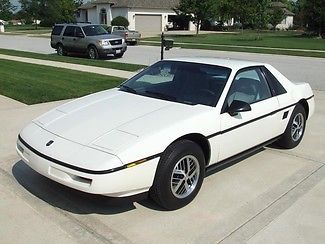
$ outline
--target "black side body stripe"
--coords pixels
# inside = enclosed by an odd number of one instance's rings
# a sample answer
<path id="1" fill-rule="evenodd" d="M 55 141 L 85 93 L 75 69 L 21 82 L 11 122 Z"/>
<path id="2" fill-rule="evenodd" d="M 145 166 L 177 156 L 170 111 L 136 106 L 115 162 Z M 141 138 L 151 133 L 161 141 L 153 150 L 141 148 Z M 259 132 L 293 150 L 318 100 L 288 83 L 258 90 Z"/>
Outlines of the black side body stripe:
<path id="1" fill-rule="evenodd" d="M 32 147 L 26 142 L 22 139 L 20 135 L 18 137 L 19 141 L 31 151 L 37 155 L 53 163 L 72 169 L 81 172 L 85 173 L 98 175 L 103 174 L 107 174 L 122 170 L 128 168 L 129 165 L 139 164 L 153 159 L 161 156 L 161 153 L 153 155 L 143 159 L 135 161 L 131 163 L 118 167 L 106 170 L 100 170 L 98 171 L 86 169 L 71 165 L 48 156 L 38 151 Z"/>
<path id="2" fill-rule="evenodd" d="M 205 138 L 209 139 L 219 135 L 224 134 L 233 130 L 254 122 L 258 120 L 262 119 L 266 117 L 271 116 L 279 112 L 289 108 L 296 105 L 298 103 L 293 103 L 295 104 L 292 104 L 274 111 L 251 120 L 235 126 L 219 132 L 209 135 Z M 314 95 L 313 95 L 309 97 L 305 99 L 308 100 L 314 97 Z"/>

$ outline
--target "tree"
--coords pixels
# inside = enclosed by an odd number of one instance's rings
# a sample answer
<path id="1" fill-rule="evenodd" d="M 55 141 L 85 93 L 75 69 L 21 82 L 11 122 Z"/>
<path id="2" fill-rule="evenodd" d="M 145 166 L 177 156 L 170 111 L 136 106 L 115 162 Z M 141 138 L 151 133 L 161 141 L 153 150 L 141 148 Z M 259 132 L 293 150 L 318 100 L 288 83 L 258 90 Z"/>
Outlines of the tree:
<path id="1" fill-rule="evenodd" d="M 19 0 L 19 1 L 21 5 L 21 10 L 19 11 L 19 15 L 25 19 L 26 23 L 33 23 L 34 20 L 40 20 L 41 16 L 42 1 L 36 0 Z M 36 28 L 37 30 L 37 21 L 35 26 Z"/>
<path id="2" fill-rule="evenodd" d="M 129 22 L 125 17 L 121 16 L 119 16 L 115 17 L 111 22 L 111 25 L 114 26 L 122 26 L 127 27 L 129 26 Z"/>
<path id="3" fill-rule="evenodd" d="M 5 20 L 10 20 L 13 14 L 13 10 L 14 12 L 16 8 L 13 4 L 11 4 L 10 0 L 0 0 L 0 19 Z"/>
<path id="4" fill-rule="evenodd" d="M 41 20 L 41 25 L 46 26 L 51 26 L 56 23 L 71 22 L 75 22 L 75 14 L 78 7 L 82 2 L 81 0 L 55 0 L 57 1 L 49 0 L 20 0 L 22 11 L 24 12 L 27 19 L 29 18 L 33 20 Z"/>
<path id="5" fill-rule="evenodd" d="M 303 16 L 305 24 L 306 23 L 308 30 L 312 31 L 319 36 L 323 38 L 325 38 L 325 0 L 302 0 L 301 3 L 301 9 L 303 12 Z"/>
<path id="6" fill-rule="evenodd" d="M 275 31 L 276 27 L 285 17 L 283 9 L 279 7 L 272 7 L 274 8 L 270 9 L 270 13 L 269 16 L 270 14 L 269 22 L 272 26 Z"/>
<path id="7" fill-rule="evenodd" d="M 180 0 L 179 5 L 174 9 L 177 14 L 184 14 L 189 17 L 190 20 L 195 24 L 196 28 L 196 34 L 198 35 L 201 23 L 205 20 L 207 20 L 215 18 L 217 14 L 217 1 L 213 0 Z"/>
<path id="8" fill-rule="evenodd" d="M 222 0 L 219 6 L 220 11 L 219 12 L 226 16 L 234 18 L 236 21 L 240 22 L 243 28 L 251 28 L 256 29 L 254 28 L 260 29 L 264 28 L 268 22 L 269 16 L 268 9 L 270 5 L 270 0 L 252 0 L 248 1 L 236 0 Z"/>

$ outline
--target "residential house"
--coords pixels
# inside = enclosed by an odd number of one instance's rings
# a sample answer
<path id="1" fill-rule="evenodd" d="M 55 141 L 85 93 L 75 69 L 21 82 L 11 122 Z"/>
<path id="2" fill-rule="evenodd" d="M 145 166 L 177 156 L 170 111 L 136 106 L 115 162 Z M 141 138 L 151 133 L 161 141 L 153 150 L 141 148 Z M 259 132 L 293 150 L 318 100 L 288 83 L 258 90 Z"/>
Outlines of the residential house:
<path id="1" fill-rule="evenodd" d="M 109 25 L 114 17 L 121 16 L 127 18 L 130 24 L 129 29 L 134 29 L 146 34 L 158 34 L 165 30 L 171 16 L 175 16 L 176 14 L 173 8 L 177 6 L 179 0 L 94 0 L 80 6 L 77 16 L 77 22 L 90 22 L 96 24 L 104 24 Z M 195 30 L 194 23 L 188 22 L 188 30 Z"/>
<path id="2" fill-rule="evenodd" d="M 271 7 L 276 8 L 281 8 L 283 11 L 285 17 L 282 21 L 281 23 L 276 26 L 276 29 L 285 30 L 287 30 L 293 26 L 293 19 L 295 14 L 288 10 L 286 5 L 284 3 L 280 2 L 272 2 L 271 5 Z"/>

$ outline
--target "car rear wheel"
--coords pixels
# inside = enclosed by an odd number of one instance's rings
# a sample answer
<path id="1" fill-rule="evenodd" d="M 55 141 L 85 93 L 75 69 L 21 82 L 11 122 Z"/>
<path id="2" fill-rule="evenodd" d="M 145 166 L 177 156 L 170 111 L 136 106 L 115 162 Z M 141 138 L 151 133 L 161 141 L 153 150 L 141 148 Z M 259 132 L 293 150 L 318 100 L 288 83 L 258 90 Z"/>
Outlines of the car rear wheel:
<path id="1" fill-rule="evenodd" d="M 57 54 L 60 56 L 66 56 L 67 54 L 67 53 L 64 48 L 62 44 L 58 44 L 57 47 Z"/>
<path id="2" fill-rule="evenodd" d="M 174 210 L 183 207 L 192 201 L 200 190 L 204 178 L 205 170 L 205 162 L 204 155 L 201 148 L 194 142 L 187 140 L 182 140 L 174 143 L 166 149 L 161 158 L 156 173 L 154 183 L 149 193 L 152 199 L 165 209 Z"/>
<path id="3" fill-rule="evenodd" d="M 99 55 L 96 47 L 92 46 L 91 45 L 88 49 L 88 57 L 91 59 L 98 59 L 99 57 Z"/>
<path id="4" fill-rule="evenodd" d="M 282 147 L 287 149 L 291 149 L 297 146 L 301 141 L 303 137 L 305 129 L 306 121 L 306 113 L 304 107 L 300 104 L 298 103 L 295 108 L 290 118 L 289 122 L 285 131 L 281 138 L 279 139 L 278 144 Z"/>

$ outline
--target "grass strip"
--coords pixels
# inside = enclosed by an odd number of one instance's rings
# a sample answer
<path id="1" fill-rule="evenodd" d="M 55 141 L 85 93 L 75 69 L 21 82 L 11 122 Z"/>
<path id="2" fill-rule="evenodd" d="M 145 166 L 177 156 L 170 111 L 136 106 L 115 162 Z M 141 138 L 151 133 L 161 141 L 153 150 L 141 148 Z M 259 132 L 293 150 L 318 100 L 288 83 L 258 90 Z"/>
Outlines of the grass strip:
<path id="1" fill-rule="evenodd" d="M 0 59 L 0 94 L 12 98 L 28 105 L 40 103 L 60 100 L 80 97 L 85 95 L 104 90 L 118 86 L 124 80 L 120 78 L 76 71 L 65 69 L 25 63 Z"/>
<path id="2" fill-rule="evenodd" d="M 98 67 L 114 69 L 127 71 L 131 71 L 133 72 L 146 67 L 146 66 L 142 65 L 123 63 L 113 62 L 102 60 L 92 60 L 84 58 L 77 57 L 59 56 L 55 54 L 43 54 L 31 52 L 20 51 L 8 49 L 0 49 L 0 54 L 22 57 L 39 59 L 44 60 L 56 61 L 60 62 L 78 64 Z"/>

